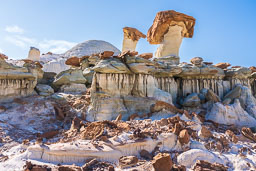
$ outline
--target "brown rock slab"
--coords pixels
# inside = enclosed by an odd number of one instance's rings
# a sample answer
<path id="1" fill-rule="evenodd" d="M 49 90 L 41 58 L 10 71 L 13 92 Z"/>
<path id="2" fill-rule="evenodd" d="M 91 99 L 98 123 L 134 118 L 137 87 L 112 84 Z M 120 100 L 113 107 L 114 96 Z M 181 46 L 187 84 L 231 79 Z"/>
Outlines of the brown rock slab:
<path id="1" fill-rule="evenodd" d="M 74 67 L 79 67 L 80 65 L 81 59 L 77 57 L 71 57 L 67 59 L 65 63 L 67 65 L 76 66 Z"/>
<path id="2" fill-rule="evenodd" d="M 215 65 L 215 66 L 219 68 L 224 69 L 228 68 L 228 67 L 232 65 L 229 63 L 219 63 Z"/>
<path id="3" fill-rule="evenodd" d="M 186 28 L 183 29 L 187 31 L 183 31 L 181 36 L 191 38 L 193 37 L 195 21 L 195 18 L 192 17 L 182 13 L 177 12 L 173 10 L 170 10 L 166 11 L 162 11 L 157 13 L 155 18 L 153 24 L 148 31 L 147 36 L 147 40 L 148 40 L 150 44 L 159 44 L 163 42 L 164 36 L 167 32 L 169 28 L 170 25 L 174 23 L 180 23 L 178 22 L 184 23 Z"/>
<path id="4" fill-rule="evenodd" d="M 102 59 L 112 57 L 114 54 L 114 52 L 112 51 L 105 51 L 101 53 L 100 52 L 99 57 Z"/>
<path id="5" fill-rule="evenodd" d="M 122 58 L 126 56 L 134 56 L 138 55 L 138 52 L 134 51 L 127 50 L 129 51 L 125 51 L 118 55 L 119 58 Z"/>
<path id="6" fill-rule="evenodd" d="M 155 170 L 156 171 L 170 171 L 172 167 L 172 161 L 170 155 L 171 154 L 165 153 L 158 153 L 153 159 L 152 164 Z"/>
<path id="7" fill-rule="evenodd" d="M 128 38 L 134 40 L 132 41 L 137 41 L 141 38 L 146 38 L 146 35 L 145 35 L 141 32 L 135 28 L 129 27 L 124 27 L 123 29 L 124 35 Z"/>
<path id="8" fill-rule="evenodd" d="M 58 134 L 60 132 L 57 130 L 53 130 L 55 131 L 49 131 L 44 133 L 39 136 L 39 137 L 48 139 L 52 138 Z"/>

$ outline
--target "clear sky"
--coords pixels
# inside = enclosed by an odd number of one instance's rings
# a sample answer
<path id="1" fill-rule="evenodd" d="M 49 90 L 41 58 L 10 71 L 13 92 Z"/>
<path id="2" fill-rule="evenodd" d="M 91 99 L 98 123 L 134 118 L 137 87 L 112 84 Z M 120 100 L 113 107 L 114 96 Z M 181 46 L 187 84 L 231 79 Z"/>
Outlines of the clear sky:
<path id="1" fill-rule="evenodd" d="M 0 51 L 12 58 L 17 59 L 26 58 L 30 46 L 34 46 L 40 49 L 43 54 L 49 51 L 57 53 L 65 52 L 76 44 L 88 40 L 104 40 L 109 42 L 121 49 L 123 35 L 122 28 L 126 26 L 137 28 L 145 34 L 153 22 L 155 16 L 158 11 L 167 10 L 175 10 L 192 16 L 197 19 L 193 38 L 184 38 L 180 50 L 181 61 L 188 61 L 193 57 L 198 56 L 203 57 L 205 61 L 220 62 L 228 62 L 234 65 L 251 66 L 256 64 L 256 0 L 152 0 L 0 0 Z M 138 42 L 137 49 L 138 53 L 151 52 L 155 52 L 157 46 L 149 44 L 146 39 L 142 39 Z"/>

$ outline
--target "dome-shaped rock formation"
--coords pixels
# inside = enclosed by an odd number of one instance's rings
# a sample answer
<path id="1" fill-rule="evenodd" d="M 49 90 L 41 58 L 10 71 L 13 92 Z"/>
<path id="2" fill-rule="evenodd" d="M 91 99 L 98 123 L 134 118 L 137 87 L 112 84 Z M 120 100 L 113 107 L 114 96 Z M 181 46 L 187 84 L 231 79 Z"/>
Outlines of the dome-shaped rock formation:
<path id="1" fill-rule="evenodd" d="M 114 53 L 114 55 L 118 55 L 120 52 L 120 50 L 116 48 L 116 47 L 109 43 L 105 41 L 101 40 L 89 40 L 82 43 L 80 43 L 69 50 L 65 53 L 64 52 L 64 57 L 68 58 L 73 56 L 80 57 L 85 56 L 89 56 L 96 53 L 100 53 L 106 51 L 113 51 Z"/>

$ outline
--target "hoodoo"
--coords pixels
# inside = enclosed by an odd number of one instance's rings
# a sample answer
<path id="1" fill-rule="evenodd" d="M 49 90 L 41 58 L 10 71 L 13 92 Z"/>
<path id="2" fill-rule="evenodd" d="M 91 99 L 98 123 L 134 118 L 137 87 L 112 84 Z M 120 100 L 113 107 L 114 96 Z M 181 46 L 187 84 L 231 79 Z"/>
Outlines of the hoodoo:
<path id="1" fill-rule="evenodd" d="M 195 18 L 192 17 L 182 13 L 177 12 L 173 10 L 168 10 L 170 11 L 164 11 L 158 12 L 154 20 L 153 24 L 148 31 L 147 35 L 147 39 L 150 44 L 160 44 L 155 54 L 155 56 L 159 58 L 164 57 L 169 57 L 173 56 L 177 58 L 179 57 L 179 49 L 183 38 L 192 38 L 194 32 Z"/>
<path id="2" fill-rule="evenodd" d="M 129 51 L 134 51 L 136 50 L 136 46 L 139 39 L 142 38 L 146 38 L 146 36 L 138 30 L 135 28 L 128 27 L 124 27 L 123 30 L 124 34 L 123 43 L 122 51 L 124 52 L 125 51 L 131 50 Z"/>
<path id="3" fill-rule="evenodd" d="M 195 18 L 184 14 L 171 10 L 157 13 L 153 23 L 147 34 L 147 38 L 150 44 L 160 44 L 156 53 L 139 53 L 136 49 L 137 42 L 146 36 L 137 29 L 129 27 L 123 28 L 123 43 L 122 52 L 110 43 L 100 40 L 91 40 L 78 44 L 63 54 L 54 54 L 49 52 L 41 56 L 38 49 L 31 47 L 28 59 L 12 60 L 5 55 L 0 53 L 0 171 L 5 170 L 43 171 L 54 170 L 90 171 L 101 170 L 113 171 L 118 170 L 168 171 L 175 170 L 217 170 L 221 171 L 234 170 L 256 170 L 256 67 L 233 66 L 225 61 L 215 64 L 209 61 L 205 62 L 203 57 L 195 56 L 188 62 L 180 62 L 179 51 L 183 38 L 193 38 Z"/>

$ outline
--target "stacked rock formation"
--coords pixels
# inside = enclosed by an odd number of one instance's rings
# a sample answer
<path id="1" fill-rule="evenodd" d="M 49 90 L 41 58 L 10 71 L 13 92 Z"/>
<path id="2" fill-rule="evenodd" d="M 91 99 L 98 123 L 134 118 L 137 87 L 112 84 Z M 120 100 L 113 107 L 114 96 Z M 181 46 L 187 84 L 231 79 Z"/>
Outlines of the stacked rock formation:
<path id="1" fill-rule="evenodd" d="M 155 56 L 159 58 L 164 57 L 174 57 L 178 58 L 179 56 L 179 50 L 183 37 L 190 38 L 192 38 L 194 30 L 195 20 L 193 17 L 171 10 L 169 11 L 164 11 L 158 12 L 154 20 L 153 24 L 148 31 L 147 36 L 147 38 L 150 44 L 160 44 L 160 45 L 155 54 Z"/>
<path id="2" fill-rule="evenodd" d="M 137 43 L 140 38 L 146 38 L 146 36 L 138 30 L 135 28 L 128 27 L 124 27 L 123 29 L 124 35 L 122 51 L 124 51 L 122 52 L 130 50 L 131 51 L 135 51 L 136 49 L 136 47 Z"/>

